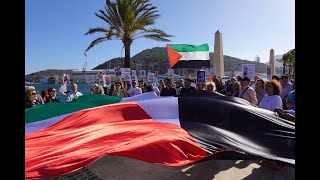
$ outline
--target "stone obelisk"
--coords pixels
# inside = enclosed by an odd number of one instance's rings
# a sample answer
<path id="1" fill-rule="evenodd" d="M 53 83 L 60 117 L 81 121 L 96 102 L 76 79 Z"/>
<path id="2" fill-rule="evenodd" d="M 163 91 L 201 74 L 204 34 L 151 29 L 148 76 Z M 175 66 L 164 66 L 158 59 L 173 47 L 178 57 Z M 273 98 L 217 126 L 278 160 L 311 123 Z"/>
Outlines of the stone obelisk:
<path id="1" fill-rule="evenodd" d="M 271 66 L 271 71 L 272 73 L 271 74 L 272 76 L 276 74 L 275 64 L 275 60 L 274 51 L 272 48 L 270 51 L 270 58 L 269 63 Z"/>
<path id="2" fill-rule="evenodd" d="M 223 54 L 222 37 L 222 33 L 219 32 L 219 30 L 215 33 L 214 48 L 213 66 L 216 70 L 216 73 L 215 73 L 217 77 L 225 78 L 224 67 L 224 59 Z"/>

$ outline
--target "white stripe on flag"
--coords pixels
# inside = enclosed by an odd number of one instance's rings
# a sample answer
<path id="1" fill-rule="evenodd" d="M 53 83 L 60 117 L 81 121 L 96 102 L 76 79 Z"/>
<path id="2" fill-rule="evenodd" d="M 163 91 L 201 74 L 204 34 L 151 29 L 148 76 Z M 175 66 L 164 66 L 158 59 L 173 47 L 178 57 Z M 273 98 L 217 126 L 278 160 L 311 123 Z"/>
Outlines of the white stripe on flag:
<path id="1" fill-rule="evenodd" d="M 68 116 L 74 113 L 73 111 L 72 113 L 70 113 L 54 117 L 44 120 L 31 123 L 29 123 L 25 124 L 25 134 L 31 133 L 36 131 L 47 127 L 54 124 L 59 121 Z"/>
<path id="2" fill-rule="evenodd" d="M 178 102 L 178 98 L 173 96 L 163 97 L 157 96 L 154 92 L 150 92 L 148 93 L 144 93 L 140 95 L 134 96 L 129 98 L 125 98 L 120 101 L 123 102 L 128 102 L 133 101 L 138 103 L 151 118 L 159 122 L 176 124 L 176 125 L 180 126 L 179 115 Z"/>
<path id="3" fill-rule="evenodd" d="M 209 51 L 200 51 L 196 52 L 177 52 L 181 55 L 183 56 L 178 60 L 209 60 Z"/>
<path id="4" fill-rule="evenodd" d="M 127 98 L 123 98 L 120 102 L 137 102 L 144 110 L 147 114 L 155 120 L 159 122 L 176 124 L 176 125 L 180 126 L 178 107 L 178 98 L 173 96 L 167 97 L 161 97 L 157 96 L 154 92 L 147 92 L 149 93 L 144 93 L 136 96 Z M 25 134 L 31 133 L 41 129 L 45 128 L 54 124 L 66 117 L 77 112 L 74 112 L 70 113 L 54 117 L 44 120 L 25 124 Z"/>

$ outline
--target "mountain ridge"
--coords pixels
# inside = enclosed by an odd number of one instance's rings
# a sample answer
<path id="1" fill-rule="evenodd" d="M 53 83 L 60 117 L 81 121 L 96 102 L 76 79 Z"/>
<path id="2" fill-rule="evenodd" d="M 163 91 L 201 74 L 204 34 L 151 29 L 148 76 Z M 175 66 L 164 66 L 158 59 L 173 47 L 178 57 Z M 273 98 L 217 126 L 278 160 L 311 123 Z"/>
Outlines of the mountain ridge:
<path id="1" fill-rule="evenodd" d="M 159 74 L 167 73 L 167 69 L 170 68 L 168 58 L 167 51 L 165 47 L 152 47 L 154 48 L 144 50 L 137 54 L 132 57 L 131 66 L 132 69 L 136 69 L 136 65 L 141 69 L 159 71 Z M 25 75 L 25 81 L 30 82 L 36 82 L 41 78 L 54 76 L 56 79 L 60 79 L 63 73 L 66 73 L 72 75 L 72 69 L 49 69 L 40 71 Z M 266 63 L 259 63 L 251 61 L 245 60 L 227 55 L 224 55 L 225 71 L 231 71 L 237 63 L 244 64 L 255 64 L 257 69 L 257 73 L 266 73 Z M 121 66 L 124 58 L 117 57 L 107 60 L 103 63 L 96 66 L 91 70 L 104 69 L 108 69 L 110 64 L 110 68 Z M 282 70 L 282 64 L 276 61 L 277 74 L 281 74 Z M 212 63 L 214 53 L 210 52 L 209 54 L 210 60 Z M 187 73 L 194 73 L 194 69 L 186 69 Z M 274 59 L 278 59 L 282 57 L 282 55 L 276 55 Z M 236 70 L 241 71 L 241 66 Z"/>

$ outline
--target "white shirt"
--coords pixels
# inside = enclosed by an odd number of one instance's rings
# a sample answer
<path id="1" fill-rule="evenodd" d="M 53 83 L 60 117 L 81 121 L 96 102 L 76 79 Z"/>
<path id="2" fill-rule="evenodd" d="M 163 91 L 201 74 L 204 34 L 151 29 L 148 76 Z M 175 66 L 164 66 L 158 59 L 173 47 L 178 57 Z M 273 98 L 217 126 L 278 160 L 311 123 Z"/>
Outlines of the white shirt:
<path id="1" fill-rule="evenodd" d="M 158 87 L 154 86 L 153 85 L 153 90 L 156 94 L 160 94 L 160 91 Z"/>
<path id="2" fill-rule="evenodd" d="M 258 107 L 261 108 L 269 110 L 274 111 L 275 108 L 283 108 L 283 105 L 281 97 L 278 95 L 274 95 L 270 96 L 266 95 L 267 96 L 264 96 L 260 103 Z"/>
<path id="3" fill-rule="evenodd" d="M 132 97 L 139 94 L 142 94 L 142 89 L 138 87 L 130 87 L 128 91 L 129 92 L 129 96 Z"/>
<path id="4" fill-rule="evenodd" d="M 84 95 L 82 93 L 77 91 L 78 92 L 74 93 L 73 92 L 68 95 L 67 98 L 67 102 L 70 102 L 74 100 L 80 96 Z"/>

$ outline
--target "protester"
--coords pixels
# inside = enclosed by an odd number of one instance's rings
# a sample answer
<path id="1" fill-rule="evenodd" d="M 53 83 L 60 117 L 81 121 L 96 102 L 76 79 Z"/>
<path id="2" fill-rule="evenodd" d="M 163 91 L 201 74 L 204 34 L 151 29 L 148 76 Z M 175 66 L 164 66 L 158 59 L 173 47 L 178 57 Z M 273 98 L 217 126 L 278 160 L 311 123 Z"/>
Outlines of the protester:
<path id="1" fill-rule="evenodd" d="M 256 95 L 256 93 L 254 89 L 249 86 L 250 80 L 248 77 L 243 77 L 245 78 L 242 78 L 240 82 L 241 84 L 241 89 L 239 93 L 239 97 L 248 101 L 254 106 L 257 106 L 258 102 Z"/>
<path id="2" fill-rule="evenodd" d="M 127 92 L 126 92 L 122 86 L 123 85 L 119 82 L 116 82 L 114 85 L 115 88 L 112 92 L 111 90 L 111 94 L 112 96 L 123 97 L 127 97 L 129 96 Z"/>
<path id="3" fill-rule="evenodd" d="M 259 108 L 267 109 L 273 111 L 277 108 L 282 108 L 283 106 L 282 100 L 280 96 L 279 95 L 281 91 L 281 86 L 279 82 L 275 80 L 270 80 L 272 81 L 267 81 L 265 85 L 265 90 L 267 94 L 267 95 L 263 97 L 263 98 L 259 104 Z"/>
<path id="4" fill-rule="evenodd" d="M 39 103 L 40 104 L 44 104 L 44 102 L 40 94 L 37 93 L 36 96 L 36 98 Z M 36 92 L 37 92 L 34 86 L 25 86 L 25 92 L 27 89 L 31 89 L 35 91 Z"/>
<path id="5" fill-rule="evenodd" d="M 281 80 L 282 91 L 280 95 L 280 96 L 283 100 L 287 95 L 289 92 L 293 90 L 293 84 L 289 82 L 288 77 L 287 73 L 286 75 L 285 73 L 284 75 L 282 75 L 280 80 Z"/>
<path id="6" fill-rule="evenodd" d="M 130 97 L 132 97 L 136 95 L 142 94 L 142 89 L 141 88 L 136 86 L 137 84 L 136 85 L 136 80 L 132 80 L 132 87 L 129 88 L 128 92 Z"/>
<path id="7" fill-rule="evenodd" d="M 262 79 L 257 79 L 256 81 L 255 88 L 254 88 L 256 92 L 256 96 L 258 101 L 258 105 L 260 103 L 262 99 L 266 94 L 264 86 L 265 86 L 265 81 Z"/>
<path id="8" fill-rule="evenodd" d="M 43 101 L 45 104 L 50 102 L 49 99 L 49 94 L 47 89 L 43 89 L 42 91 L 41 89 L 41 96 L 43 100 Z"/>
<path id="9" fill-rule="evenodd" d="M 53 87 L 49 87 L 51 88 L 48 88 L 49 98 L 48 97 L 49 102 L 60 102 L 60 101 L 57 96 L 57 92 L 56 89 L 53 88 Z"/>
<path id="10" fill-rule="evenodd" d="M 82 93 L 78 91 L 78 87 L 76 83 L 74 81 L 71 85 L 71 92 L 65 93 L 66 92 L 61 92 L 61 94 L 67 98 L 67 102 L 69 102 L 73 101 L 78 98 L 78 97 L 83 95 Z"/>
<path id="11" fill-rule="evenodd" d="M 196 88 L 195 88 L 191 86 L 192 80 L 193 79 L 188 78 L 186 79 L 185 80 L 185 87 L 184 87 L 180 90 L 180 94 L 186 93 L 189 92 L 196 91 Z"/>
<path id="12" fill-rule="evenodd" d="M 30 88 L 31 89 L 27 89 L 25 92 L 25 109 L 31 108 L 39 104 L 40 104 L 40 103 L 37 98 L 37 93 L 34 89 Z"/>
<path id="13" fill-rule="evenodd" d="M 233 92 L 232 88 L 233 90 L 232 86 L 233 88 L 233 86 L 237 81 L 238 80 L 234 77 L 231 78 L 231 83 L 227 85 L 225 95 L 230 96 L 232 96 Z"/>
<path id="14" fill-rule="evenodd" d="M 210 92 L 216 92 L 215 83 L 213 82 L 206 82 L 206 90 Z"/>
<path id="15" fill-rule="evenodd" d="M 95 87 L 95 94 L 105 95 L 103 87 L 100 85 L 99 85 Z"/>
<path id="16" fill-rule="evenodd" d="M 294 122 L 295 122 L 295 111 L 293 110 L 284 110 L 281 108 L 276 108 L 275 111 L 279 116 L 280 117 L 287 120 Z"/>
<path id="17" fill-rule="evenodd" d="M 280 82 L 280 77 L 277 75 L 273 75 L 272 78 L 272 80 L 278 80 L 276 81 Z"/>
<path id="18" fill-rule="evenodd" d="M 164 80 L 165 88 L 163 88 L 160 94 L 160 96 L 176 96 L 177 94 L 176 95 L 176 91 L 173 87 L 172 89 L 172 80 L 169 78 L 168 77 L 164 78 Z"/>
<path id="19" fill-rule="evenodd" d="M 232 86 L 232 90 L 233 94 L 230 96 L 239 97 L 240 87 L 240 83 L 239 82 L 235 82 Z"/>

